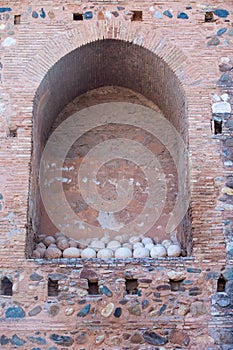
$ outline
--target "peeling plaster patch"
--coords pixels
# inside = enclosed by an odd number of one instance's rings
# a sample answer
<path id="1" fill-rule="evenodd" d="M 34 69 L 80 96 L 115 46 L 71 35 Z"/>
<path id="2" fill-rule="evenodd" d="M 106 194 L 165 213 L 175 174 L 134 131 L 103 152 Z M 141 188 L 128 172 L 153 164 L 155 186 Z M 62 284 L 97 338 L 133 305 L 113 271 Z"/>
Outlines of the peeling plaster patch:
<path id="1" fill-rule="evenodd" d="M 114 213 L 110 213 L 102 211 L 100 211 L 98 216 L 97 220 L 103 229 L 108 229 L 119 232 L 122 227 L 125 226 L 121 223 L 118 223 L 115 218 L 114 215 Z"/>
<path id="2" fill-rule="evenodd" d="M 212 111 L 214 114 L 218 114 L 231 113 L 231 107 L 230 103 L 226 102 L 217 102 L 212 105 Z"/>
<path id="3" fill-rule="evenodd" d="M 8 37 L 3 41 L 2 46 L 4 47 L 8 47 L 16 44 L 16 39 L 9 37 Z"/>
<path id="4" fill-rule="evenodd" d="M 4 30 L 6 26 L 5 24 L 1 24 L 0 26 L 0 30 Z"/>

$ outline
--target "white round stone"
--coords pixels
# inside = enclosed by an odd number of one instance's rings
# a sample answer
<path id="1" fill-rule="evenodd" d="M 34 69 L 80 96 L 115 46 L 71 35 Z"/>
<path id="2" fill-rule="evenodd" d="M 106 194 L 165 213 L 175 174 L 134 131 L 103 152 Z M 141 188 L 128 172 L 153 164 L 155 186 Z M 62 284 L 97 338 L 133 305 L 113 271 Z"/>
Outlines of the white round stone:
<path id="1" fill-rule="evenodd" d="M 66 258 L 79 258 L 81 255 L 81 250 L 77 248 L 73 247 L 70 247 L 66 249 L 63 252 L 63 257 Z"/>
<path id="2" fill-rule="evenodd" d="M 165 247 L 163 245 L 159 244 L 157 245 L 156 245 L 151 249 L 150 254 L 152 258 L 165 257 L 167 256 L 167 251 Z"/>
<path id="3" fill-rule="evenodd" d="M 113 256 L 113 252 L 112 250 L 108 248 L 104 248 L 104 249 L 99 250 L 97 254 L 97 258 L 108 259 L 108 258 L 112 258 Z"/>
<path id="4" fill-rule="evenodd" d="M 145 247 L 146 249 L 151 250 L 155 245 L 152 243 L 148 243 L 150 244 L 146 244 Z"/>
<path id="5" fill-rule="evenodd" d="M 131 258 L 132 256 L 132 252 L 129 248 L 125 247 L 120 247 L 122 248 L 118 248 L 115 252 L 115 258 L 123 259 L 126 258 Z"/>
<path id="6" fill-rule="evenodd" d="M 221 57 L 220 62 L 221 63 L 225 63 L 226 64 L 230 62 L 230 58 L 226 57 Z"/>
<path id="7" fill-rule="evenodd" d="M 68 243 L 69 241 L 69 247 L 73 247 L 77 248 L 78 246 L 78 242 L 72 239 L 69 239 Z"/>
<path id="8" fill-rule="evenodd" d="M 133 257 L 136 258 L 144 258 L 149 257 L 150 252 L 149 251 L 149 250 L 143 247 L 139 247 L 135 249 L 133 253 Z"/>
<path id="9" fill-rule="evenodd" d="M 179 257 L 181 254 L 181 249 L 179 245 L 177 244 L 172 244 L 168 247 L 167 252 L 169 257 Z"/>
<path id="10" fill-rule="evenodd" d="M 69 247 L 69 243 L 67 239 L 65 238 L 60 238 L 62 239 L 58 239 L 57 242 L 57 246 L 59 249 L 63 251 Z"/>
<path id="11" fill-rule="evenodd" d="M 93 242 L 92 240 L 90 247 L 96 250 L 97 251 L 101 250 L 99 249 L 104 249 L 105 247 L 105 243 L 103 241 L 99 240 L 94 240 Z"/>
<path id="12" fill-rule="evenodd" d="M 84 258 L 96 258 L 96 251 L 94 249 L 90 248 L 88 248 L 84 249 L 81 253 L 81 257 Z"/>
<path id="13" fill-rule="evenodd" d="M 148 244 L 154 244 L 153 239 L 149 237 L 145 237 L 142 239 L 142 243 L 146 246 Z"/>
<path id="14" fill-rule="evenodd" d="M 134 250 L 141 247 L 144 247 L 143 243 L 139 242 L 138 242 L 134 244 L 133 243 L 133 248 Z"/>
<path id="15" fill-rule="evenodd" d="M 48 247 L 44 254 L 45 258 L 60 258 L 62 255 L 62 251 L 60 249 L 53 247 Z"/>
<path id="16" fill-rule="evenodd" d="M 61 232 L 56 232 L 54 235 L 54 236 L 56 239 L 60 237 L 61 237 L 65 238 L 65 234 Z"/>
<path id="17" fill-rule="evenodd" d="M 129 243 L 134 244 L 141 241 L 140 237 L 138 236 L 133 236 L 129 238 Z"/>
<path id="18" fill-rule="evenodd" d="M 56 242 L 55 238 L 52 236 L 48 236 L 44 238 L 44 242 L 43 242 L 47 247 L 51 244 Z"/>
<path id="19" fill-rule="evenodd" d="M 230 103 L 226 102 L 217 102 L 212 104 L 212 112 L 215 114 L 220 114 L 229 113 L 227 114 L 231 113 L 231 107 Z"/>
<path id="20" fill-rule="evenodd" d="M 108 235 L 104 235 L 106 236 L 103 236 L 100 240 L 106 244 L 108 244 L 110 240 L 110 237 Z"/>
<path id="21" fill-rule="evenodd" d="M 125 247 L 131 250 L 133 250 L 133 248 L 132 244 L 128 243 L 123 243 L 122 247 Z"/>
<path id="22" fill-rule="evenodd" d="M 117 251 L 115 250 L 121 247 L 121 243 L 119 241 L 115 240 L 112 240 L 114 241 L 110 241 L 107 245 L 107 248 L 109 248 L 113 250 L 113 251 Z"/>
<path id="23" fill-rule="evenodd" d="M 123 237 L 121 235 L 117 235 L 116 237 L 115 235 L 115 240 L 119 241 L 122 245 L 123 241 Z"/>
<path id="24" fill-rule="evenodd" d="M 123 243 L 127 243 L 129 240 L 129 235 L 126 233 L 122 235 L 122 239 Z"/>
<path id="25" fill-rule="evenodd" d="M 162 240 L 162 245 L 166 248 L 167 248 L 173 243 L 169 240 L 164 240 L 163 242 Z"/>

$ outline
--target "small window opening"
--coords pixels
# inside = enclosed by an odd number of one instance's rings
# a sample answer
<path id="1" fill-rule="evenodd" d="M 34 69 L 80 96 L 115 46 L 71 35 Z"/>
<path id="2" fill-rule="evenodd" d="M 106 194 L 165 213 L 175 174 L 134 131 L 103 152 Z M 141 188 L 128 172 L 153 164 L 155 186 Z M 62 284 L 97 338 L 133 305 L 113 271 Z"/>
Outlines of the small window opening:
<path id="1" fill-rule="evenodd" d="M 132 11 L 133 15 L 131 21 L 142 21 L 142 11 Z"/>
<path id="2" fill-rule="evenodd" d="M 126 284 L 126 290 L 127 294 L 132 295 L 136 295 L 138 292 L 138 280 L 136 279 L 126 279 L 125 286 Z"/>
<path id="3" fill-rule="evenodd" d="M 214 133 L 215 135 L 220 134 L 222 134 L 222 121 L 218 121 L 214 120 Z"/>
<path id="4" fill-rule="evenodd" d="M 182 286 L 182 282 L 184 281 L 174 281 L 170 280 L 169 282 L 171 289 L 171 291 L 175 292 L 180 291 L 184 291 L 184 287 Z"/>
<path id="5" fill-rule="evenodd" d="M 98 281 L 92 281 L 88 280 L 88 294 L 91 295 L 99 295 L 99 290 Z"/>
<path id="6" fill-rule="evenodd" d="M 56 280 L 52 280 L 50 277 L 48 280 L 48 296 L 58 296 L 58 281 Z"/>
<path id="7" fill-rule="evenodd" d="M 11 127 L 9 128 L 9 132 L 8 136 L 13 138 L 17 137 L 17 128 L 15 127 Z"/>
<path id="8" fill-rule="evenodd" d="M 209 11 L 210 12 L 206 12 L 205 15 L 205 22 L 213 22 L 214 20 L 214 16 L 213 12 Z"/>
<path id="9" fill-rule="evenodd" d="M 225 292 L 226 281 L 224 277 L 221 275 L 218 280 L 217 285 L 217 292 Z"/>
<path id="10" fill-rule="evenodd" d="M 82 21 L 83 19 L 83 14 L 81 13 L 73 13 L 73 20 L 76 21 Z"/>
<path id="11" fill-rule="evenodd" d="M 14 18 L 14 25 L 19 25 L 21 21 L 21 15 L 15 15 Z"/>
<path id="12" fill-rule="evenodd" d="M 12 282 L 6 277 L 4 277 L 1 281 L 1 295 L 10 296 L 12 296 L 13 292 L 12 294 Z"/>

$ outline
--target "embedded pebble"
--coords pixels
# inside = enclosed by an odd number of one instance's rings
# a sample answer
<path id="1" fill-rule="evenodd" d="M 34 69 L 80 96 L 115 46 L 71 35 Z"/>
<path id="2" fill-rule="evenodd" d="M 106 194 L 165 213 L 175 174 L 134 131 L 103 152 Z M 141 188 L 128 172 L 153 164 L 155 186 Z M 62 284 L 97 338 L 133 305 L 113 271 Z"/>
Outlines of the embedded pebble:
<path id="1" fill-rule="evenodd" d="M 79 258 L 81 256 L 81 252 L 80 249 L 74 247 L 70 247 L 66 249 L 63 252 L 63 257 L 66 258 Z"/>
<path id="2" fill-rule="evenodd" d="M 145 237 L 142 239 L 142 243 L 146 246 L 148 244 L 154 244 L 153 240 L 149 237 Z"/>
<path id="3" fill-rule="evenodd" d="M 167 251 L 168 257 L 176 257 L 180 256 L 181 252 L 181 249 L 179 245 L 177 244 L 172 244 L 168 247 Z"/>
<path id="4" fill-rule="evenodd" d="M 125 247 L 120 247 L 122 248 L 118 248 L 115 252 L 115 258 L 119 258 L 122 259 L 127 258 L 131 258 L 132 256 L 132 252 L 129 248 Z"/>
<path id="5" fill-rule="evenodd" d="M 103 241 L 99 240 L 94 240 L 93 242 L 92 240 L 90 247 L 97 251 L 101 250 L 99 249 L 104 249 L 105 247 L 105 243 Z"/>
<path id="6" fill-rule="evenodd" d="M 121 243 L 119 241 L 115 240 L 114 240 L 112 241 L 111 241 L 107 244 L 107 248 L 109 248 L 113 250 L 114 251 L 121 247 Z"/>
<path id="7" fill-rule="evenodd" d="M 62 251 L 60 249 L 53 247 L 48 247 L 44 254 L 45 258 L 60 258 L 62 255 Z"/>
<path id="8" fill-rule="evenodd" d="M 55 238 L 52 236 L 49 236 L 45 237 L 43 242 L 47 247 L 51 244 L 56 242 Z"/>
<path id="9" fill-rule="evenodd" d="M 111 315 L 114 309 L 114 305 L 113 303 L 109 303 L 101 312 L 101 314 L 102 316 L 107 318 L 108 317 Z"/>
<path id="10" fill-rule="evenodd" d="M 154 258 L 162 257 L 166 257 L 167 253 L 166 249 L 163 245 L 159 244 L 158 244 L 152 248 L 150 252 L 151 257 Z"/>
<path id="11" fill-rule="evenodd" d="M 135 249 L 133 253 L 133 257 L 136 258 L 144 258 L 149 257 L 149 253 L 150 253 L 148 249 L 141 247 L 139 247 Z"/>
<path id="12" fill-rule="evenodd" d="M 72 308 L 69 308 L 65 309 L 65 315 L 68 316 L 72 315 L 74 313 L 74 309 Z"/>
<path id="13" fill-rule="evenodd" d="M 87 249 L 82 250 L 81 255 L 82 258 L 96 258 L 96 251 L 94 249 L 90 248 L 85 248 Z"/>
<path id="14" fill-rule="evenodd" d="M 103 248 L 105 249 L 100 249 L 97 254 L 97 258 L 101 258 L 105 259 L 112 258 L 113 256 L 113 252 L 112 250 L 108 248 Z"/>

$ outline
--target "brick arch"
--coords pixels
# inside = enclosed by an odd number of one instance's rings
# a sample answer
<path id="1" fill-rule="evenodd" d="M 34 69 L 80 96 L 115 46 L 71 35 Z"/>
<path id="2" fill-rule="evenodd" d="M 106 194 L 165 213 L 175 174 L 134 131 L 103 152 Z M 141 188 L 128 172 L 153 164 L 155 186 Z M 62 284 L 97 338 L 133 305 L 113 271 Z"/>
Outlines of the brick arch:
<path id="1" fill-rule="evenodd" d="M 188 141 L 187 124 L 187 104 L 190 87 L 198 77 L 190 72 L 189 60 L 178 47 L 171 45 L 168 40 L 159 37 L 145 27 L 143 29 L 131 26 L 106 28 L 104 24 L 84 25 L 80 28 L 72 30 L 51 40 L 35 57 L 27 66 L 24 73 L 30 83 L 34 98 L 33 114 L 34 120 L 33 139 L 40 140 L 39 144 L 34 142 L 32 161 L 33 175 L 31 182 L 31 196 L 29 212 L 29 217 L 36 229 L 38 217 L 38 198 L 34 197 L 38 189 L 37 179 L 39 170 L 39 161 L 47 136 L 47 132 L 50 128 L 54 119 L 66 104 L 78 95 L 96 87 L 113 84 L 134 89 L 149 99 L 158 104 L 166 116 L 181 133 L 186 141 Z M 67 72 L 75 63 L 74 55 L 88 57 L 99 50 L 102 54 L 108 46 L 115 50 L 115 55 L 111 61 L 115 63 L 122 48 L 131 55 L 136 58 L 143 68 L 149 70 L 146 78 L 150 83 L 148 90 L 144 89 L 144 72 L 142 71 L 140 77 L 143 81 L 132 84 L 132 75 L 127 67 L 130 78 L 125 82 L 118 77 L 116 72 L 111 76 L 111 69 L 102 82 L 102 78 L 94 76 L 97 81 L 94 85 L 89 81 L 87 85 L 72 94 L 69 90 L 60 105 L 60 96 L 52 93 L 58 88 L 58 78 L 65 79 L 61 84 L 62 88 L 70 85 L 70 80 L 66 82 Z M 161 86 L 161 92 L 158 94 L 159 88 L 153 89 L 153 79 L 158 81 Z M 87 63 L 89 69 L 96 64 L 93 60 Z M 148 67 L 151 62 L 154 66 L 154 70 Z M 124 72 L 120 70 L 119 76 L 124 77 Z M 73 74 L 69 72 L 71 80 Z M 121 60 L 125 59 L 122 53 Z M 131 61 L 132 67 L 135 62 Z M 120 63 L 117 68 L 121 69 Z M 28 241 L 32 241 L 32 236 Z"/>
<path id="2" fill-rule="evenodd" d="M 63 57 L 72 51 L 89 43 L 106 39 L 113 39 L 135 44 L 150 51 L 164 61 L 179 80 L 186 90 L 185 85 L 189 86 L 195 83 L 199 78 L 198 70 L 194 67 L 190 60 L 180 48 L 168 40 L 168 38 L 161 37 L 157 30 L 147 26 L 139 27 L 125 22 L 124 25 L 118 23 L 107 26 L 105 22 L 84 23 L 79 28 L 75 28 L 66 32 L 49 39 L 46 44 L 27 65 L 23 73 L 26 79 L 34 83 L 38 87 L 48 70 L 58 61 Z"/>

